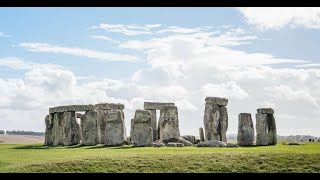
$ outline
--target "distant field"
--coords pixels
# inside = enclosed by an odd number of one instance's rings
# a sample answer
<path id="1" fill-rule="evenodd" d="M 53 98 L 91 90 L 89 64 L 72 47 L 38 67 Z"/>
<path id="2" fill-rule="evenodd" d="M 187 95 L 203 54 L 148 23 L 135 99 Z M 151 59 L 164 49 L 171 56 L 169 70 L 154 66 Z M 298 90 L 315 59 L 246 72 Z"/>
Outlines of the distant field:
<path id="1" fill-rule="evenodd" d="M 274 146 L 256 147 L 223 148 L 173 147 L 164 147 L 156 148 L 152 147 L 134 148 L 129 146 L 121 147 L 87 146 L 53 147 L 48 147 L 37 144 L 0 144 L 0 172 L 313 172 L 320 173 L 320 143 L 315 142 L 297 146 L 291 146 L 280 143 Z"/>
<path id="2" fill-rule="evenodd" d="M 12 143 L 38 143 L 43 144 L 44 142 L 44 136 L 39 136 L 23 135 L 2 135 L 1 133 L 0 138 L 0 144 L 3 143 L 7 143 L 5 144 Z"/>

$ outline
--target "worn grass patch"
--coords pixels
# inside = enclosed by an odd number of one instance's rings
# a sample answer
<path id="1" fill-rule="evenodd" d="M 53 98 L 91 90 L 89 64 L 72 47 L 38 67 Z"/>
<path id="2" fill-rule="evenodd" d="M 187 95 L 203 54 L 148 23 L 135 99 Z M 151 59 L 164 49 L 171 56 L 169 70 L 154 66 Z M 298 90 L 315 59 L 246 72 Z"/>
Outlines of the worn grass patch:
<path id="1" fill-rule="evenodd" d="M 291 146 L 280 143 L 274 146 L 249 147 L 229 148 L 181 147 L 166 147 L 154 148 L 152 147 L 136 148 L 129 146 L 120 147 L 90 146 L 73 146 L 65 147 L 61 146 L 57 147 L 50 147 L 32 144 L 27 145 L 23 144 L 0 144 L 0 172 L 237 172 L 283 172 L 287 173 L 296 172 L 306 172 L 310 173 L 315 172 L 320 173 L 320 143 L 315 142 L 297 146 Z"/>

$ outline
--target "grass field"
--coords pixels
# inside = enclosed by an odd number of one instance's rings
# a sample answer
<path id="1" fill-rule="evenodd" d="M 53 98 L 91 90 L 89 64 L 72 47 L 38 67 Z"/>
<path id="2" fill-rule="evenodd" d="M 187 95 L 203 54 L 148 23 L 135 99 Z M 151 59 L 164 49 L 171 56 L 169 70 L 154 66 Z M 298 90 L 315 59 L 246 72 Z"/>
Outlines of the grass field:
<path id="1" fill-rule="evenodd" d="M 301 172 L 320 173 L 320 143 L 314 142 L 299 146 L 278 144 L 274 146 L 254 147 L 225 148 L 185 147 L 164 147 L 156 148 L 152 147 L 136 148 L 128 146 L 122 147 L 84 146 L 56 147 L 48 147 L 37 144 L 0 144 L 0 172 Z"/>

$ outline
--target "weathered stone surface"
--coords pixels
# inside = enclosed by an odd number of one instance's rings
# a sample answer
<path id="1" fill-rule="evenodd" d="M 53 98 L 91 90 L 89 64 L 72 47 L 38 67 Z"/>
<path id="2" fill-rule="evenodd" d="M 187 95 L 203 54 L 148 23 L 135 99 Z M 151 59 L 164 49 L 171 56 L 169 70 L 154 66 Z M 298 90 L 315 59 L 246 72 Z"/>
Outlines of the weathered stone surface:
<path id="1" fill-rule="evenodd" d="M 240 113 L 238 117 L 238 129 L 237 140 L 239 145 L 242 146 L 251 146 L 253 145 L 254 137 L 254 129 L 252 120 L 251 115 L 250 113 Z"/>
<path id="2" fill-rule="evenodd" d="M 227 147 L 239 147 L 239 145 L 237 144 L 227 143 Z"/>
<path id="3" fill-rule="evenodd" d="M 227 107 L 223 106 L 222 105 L 219 109 L 220 117 L 220 125 L 218 129 L 220 129 L 220 140 L 226 142 L 227 142 L 226 134 L 228 127 L 228 116 Z"/>
<path id="4" fill-rule="evenodd" d="M 268 145 L 268 133 L 267 114 L 261 114 L 257 113 L 256 116 L 256 145 Z"/>
<path id="5" fill-rule="evenodd" d="M 153 110 L 149 110 L 151 114 L 151 127 L 153 130 L 153 141 L 157 141 L 155 140 L 159 139 L 158 136 L 158 132 L 157 121 L 156 110 L 152 109 Z"/>
<path id="6" fill-rule="evenodd" d="M 220 114 L 219 107 L 218 105 L 206 102 L 205 106 L 204 117 L 205 138 L 206 141 L 213 140 L 220 140 L 219 126 L 220 122 Z"/>
<path id="7" fill-rule="evenodd" d="M 152 145 L 154 147 L 164 147 L 166 145 L 164 143 L 158 142 L 153 142 Z"/>
<path id="8" fill-rule="evenodd" d="M 256 144 L 259 145 L 273 145 L 277 144 L 277 140 L 276 123 L 273 114 L 265 114 L 257 113 L 256 116 L 256 127 L 257 137 Z"/>
<path id="9" fill-rule="evenodd" d="M 76 113 L 76 118 L 82 118 L 83 114 L 79 113 Z"/>
<path id="10" fill-rule="evenodd" d="M 153 130 L 151 127 L 151 112 L 147 110 L 138 110 L 140 109 L 136 110 L 135 114 L 131 128 L 132 130 L 132 134 L 130 135 L 131 139 L 131 141 L 134 145 L 135 146 L 151 146 L 153 141 Z"/>
<path id="11" fill-rule="evenodd" d="M 274 110 L 271 108 L 259 108 L 261 109 L 257 109 L 257 113 L 264 114 L 274 114 Z"/>
<path id="12" fill-rule="evenodd" d="M 197 147 L 226 147 L 228 146 L 226 142 L 214 140 L 209 140 L 211 141 L 199 142 L 197 145 Z"/>
<path id="13" fill-rule="evenodd" d="M 184 144 L 182 143 L 178 143 L 170 142 L 165 145 L 168 147 L 184 147 Z"/>
<path id="14" fill-rule="evenodd" d="M 286 145 L 304 145 L 306 143 L 300 142 L 290 142 Z"/>
<path id="15" fill-rule="evenodd" d="M 53 144 L 54 146 L 61 145 L 62 145 L 63 141 L 62 143 L 62 133 L 63 123 L 62 125 L 63 121 L 63 113 L 54 113 L 53 116 L 53 137 L 52 135 Z"/>
<path id="16" fill-rule="evenodd" d="M 191 146 L 194 144 L 192 143 L 191 142 L 184 139 L 185 138 L 180 137 L 178 141 L 178 142 L 183 144 L 185 146 Z"/>
<path id="17" fill-rule="evenodd" d="M 186 136 L 181 136 L 182 138 L 194 144 L 196 143 L 196 139 L 195 136 L 191 135 L 184 135 Z"/>
<path id="18" fill-rule="evenodd" d="M 176 106 L 163 106 L 160 111 L 160 140 L 161 142 L 165 142 L 171 139 L 176 139 L 177 141 L 180 137 L 179 124 L 178 114 L 178 110 Z"/>
<path id="19" fill-rule="evenodd" d="M 81 126 L 82 136 L 82 140 L 81 144 L 86 145 L 95 145 L 99 143 L 98 126 L 98 112 L 96 111 L 86 111 L 82 118 L 81 119 Z"/>
<path id="20" fill-rule="evenodd" d="M 110 146 L 117 146 L 122 145 L 124 144 L 126 140 L 126 136 L 124 120 L 124 116 L 122 110 L 109 110 L 108 112 L 106 125 L 105 132 L 105 143 L 103 144 Z"/>
<path id="21" fill-rule="evenodd" d="M 74 111 L 70 111 L 68 112 L 64 112 L 63 115 L 62 132 L 62 145 L 75 145 L 80 143 L 80 129 L 79 125 L 76 121 L 76 115 Z"/>
<path id="22" fill-rule="evenodd" d="M 53 114 L 48 114 L 50 115 L 46 115 L 45 120 L 46 129 L 45 130 L 45 140 L 44 145 L 47 146 L 53 145 L 53 138 L 52 140 L 53 136 L 52 138 L 53 134 Z"/>
<path id="23" fill-rule="evenodd" d="M 68 111 L 93 111 L 95 109 L 94 105 L 70 105 L 66 106 L 61 106 L 50 108 L 49 109 L 49 113 L 53 113 L 57 112 L 60 113 Z"/>
<path id="24" fill-rule="evenodd" d="M 116 103 L 98 103 L 100 104 L 95 104 L 95 109 L 98 110 L 115 110 L 119 109 L 123 110 L 125 108 L 124 104 Z"/>
<path id="25" fill-rule="evenodd" d="M 97 110 L 98 116 L 98 131 L 99 139 L 99 143 L 104 144 L 105 140 L 105 130 L 107 118 L 108 110 L 103 110 L 99 109 L 101 110 Z"/>
<path id="26" fill-rule="evenodd" d="M 203 142 L 205 138 L 204 137 L 204 132 L 202 126 L 201 128 L 200 126 L 199 131 L 200 142 Z"/>
<path id="27" fill-rule="evenodd" d="M 206 97 L 205 100 L 206 104 L 207 103 L 215 104 L 221 106 L 226 106 L 228 103 L 228 99 L 224 98 L 216 97 Z"/>
<path id="28" fill-rule="evenodd" d="M 144 102 L 144 110 L 162 110 L 160 109 L 164 106 L 174 106 L 174 103 L 168 103 L 152 102 Z"/>
<path id="29" fill-rule="evenodd" d="M 277 136 L 276 125 L 274 116 L 271 114 L 267 114 L 268 128 L 268 143 L 269 145 L 273 145 L 277 144 Z"/>

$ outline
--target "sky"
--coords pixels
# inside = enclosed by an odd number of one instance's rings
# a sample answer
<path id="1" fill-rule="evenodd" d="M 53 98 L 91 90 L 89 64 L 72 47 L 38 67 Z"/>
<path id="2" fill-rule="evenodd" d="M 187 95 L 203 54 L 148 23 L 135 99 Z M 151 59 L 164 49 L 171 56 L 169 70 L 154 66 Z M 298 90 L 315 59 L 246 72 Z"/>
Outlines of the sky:
<path id="1" fill-rule="evenodd" d="M 238 130 L 238 113 L 251 113 L 254 126 L 256 110 L 265 107 L 274 109 L 278 135 L 307 135 L 320 136 L 320 8 L 266 8 L 262 7 L 238 8 L 234 7 L 180 8 L 167 7 L 157 8 L 114 8 L 66 8 L 57 7 L 16 8 L 0 8 L 0 130 L 20 130 L 45 131 L 45 118 L 50 107 L 75 104 L 124 103 L 126 132 L 130 132 L 130 123 L 136 109 L 143 109 L 144 101 L 167 102 L 174 102 L 178 109 L 180 134 L 198 135 L 198 129 L 203 126 L 205 97 L 209 96 L 226 98 L 230 101 L 227 106 L 229 119 L 228 134 L 236 134 Z"/>

